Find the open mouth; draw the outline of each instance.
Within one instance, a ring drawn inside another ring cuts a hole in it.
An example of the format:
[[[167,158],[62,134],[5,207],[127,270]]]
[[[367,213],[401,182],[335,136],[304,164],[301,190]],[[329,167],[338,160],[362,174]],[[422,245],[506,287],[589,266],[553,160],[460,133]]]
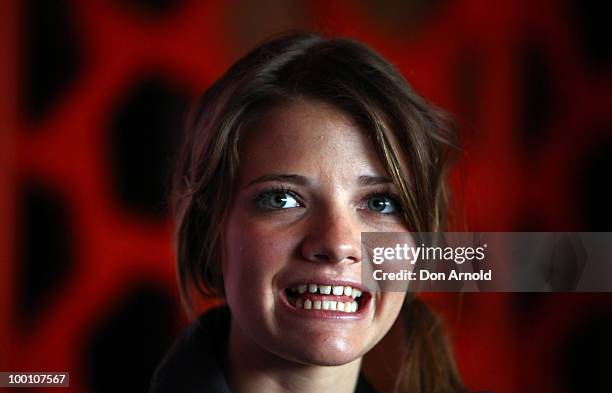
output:
[[[336,312],[353,313],[357,313],[364,308],[371,295],[367,292],[365,292],[358,288],[347,286],[309,283],[295,286],[285,289],[285,294],[290,305],[297,309]]]

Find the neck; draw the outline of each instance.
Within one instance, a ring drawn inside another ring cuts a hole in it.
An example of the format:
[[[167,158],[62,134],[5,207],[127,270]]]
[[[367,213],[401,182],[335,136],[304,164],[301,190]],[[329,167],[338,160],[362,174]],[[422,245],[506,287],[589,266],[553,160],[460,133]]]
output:
[[[361,357],[347,364],[336,366],[328,366],[308,365],[285,359],[264,349],[250,339],[233,321],[231,325],[225,362],[226,376],[232,393],[284,392],[297,393],[316,393],[332,391],[336,393],[354,393],[361,364]]]

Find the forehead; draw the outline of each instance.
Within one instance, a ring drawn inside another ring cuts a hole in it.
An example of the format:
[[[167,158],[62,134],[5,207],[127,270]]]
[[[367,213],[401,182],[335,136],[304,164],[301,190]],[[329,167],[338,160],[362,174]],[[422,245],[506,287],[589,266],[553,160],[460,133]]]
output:
[[[331,105],[322,102],[301,100],[275,108],[268,112],[244,134],[240,144],[240,167],[241,177],[264,175],[270,172],[299,173],[316,176],[340,178],[365,175],[382,176],[387,173],[378,157],[374,143],[367,135],[348,115]]]

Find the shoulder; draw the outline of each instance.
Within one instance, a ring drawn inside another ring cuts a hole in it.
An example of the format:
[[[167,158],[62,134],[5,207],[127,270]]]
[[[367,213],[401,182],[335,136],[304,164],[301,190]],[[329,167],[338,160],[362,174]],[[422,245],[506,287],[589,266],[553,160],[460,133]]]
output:
[[[195,392],[218,393],[230,393],[221,368],[222,356],[227,340],[227,333],[229,325],[229,312],[227,308],[220,307],[207,312],[191,323],[180,335],[154,373],[151,382],[150,393],[164,393],[168,392],[179,393]]]

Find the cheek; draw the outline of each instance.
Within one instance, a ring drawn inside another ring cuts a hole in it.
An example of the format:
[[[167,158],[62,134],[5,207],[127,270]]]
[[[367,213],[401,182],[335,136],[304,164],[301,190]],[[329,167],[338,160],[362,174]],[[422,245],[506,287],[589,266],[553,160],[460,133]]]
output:
[[[223,263],[223,275],[228,296],[232,293],[248,296],[256,295],[263,296],[271,290],[275,275],[288,264],[292,248],[291,239],[282,236],[282,232],[280,233],[264,223],[258,223],[248,217],[238,216],[230,216],[224,237],[225,257]]]
[[[378,314],[376,318],[380,327],[379,331],[382,333],[383,337],[391,327],[397,318],[399,314],[406,295],[404,292],[384,292],[380,299],[380,307],[377,307]]]

